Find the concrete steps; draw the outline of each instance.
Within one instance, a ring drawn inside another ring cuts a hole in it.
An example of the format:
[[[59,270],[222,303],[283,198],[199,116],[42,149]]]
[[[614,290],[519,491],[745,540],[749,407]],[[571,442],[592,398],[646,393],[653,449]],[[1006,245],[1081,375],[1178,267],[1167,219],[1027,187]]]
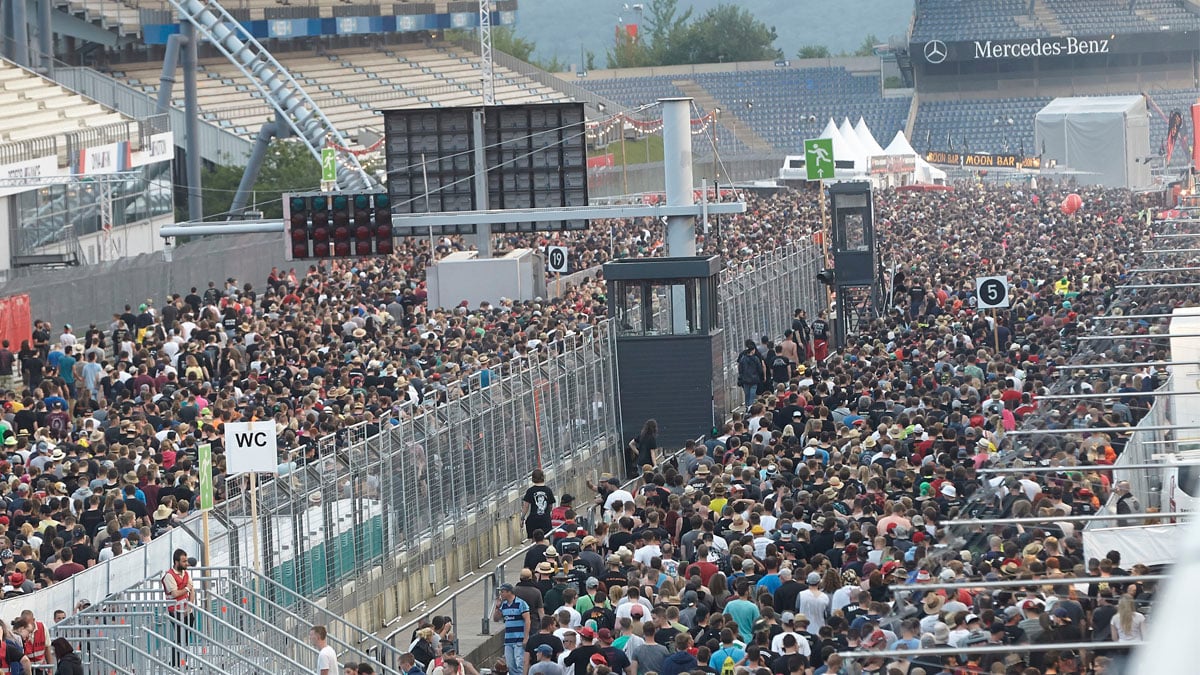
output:
[[[721,109],[718,118],[719,123],[736,136],[741,142],[755,151],[766,154],[776,152],[776,148],[762,138],[738,117],[735,111],[722,109],[720,103],[702,86],[691,80],[678,80],[671,82],[687,95],[693,98],[696,104],[701,110],[710,111]]]

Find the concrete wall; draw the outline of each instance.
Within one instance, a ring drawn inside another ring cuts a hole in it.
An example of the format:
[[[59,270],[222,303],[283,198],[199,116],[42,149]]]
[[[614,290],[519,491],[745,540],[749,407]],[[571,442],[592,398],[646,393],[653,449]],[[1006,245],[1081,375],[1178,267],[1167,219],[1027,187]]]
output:
[[[169,215],[155,219],[151,219],[132,225],[114,228],[107,244],[102,233],[96,232],[79,237],[79,245],[88,264],[97,264],[103,259],[114,260],[118,257],[135,256],[163,251],[165,241],[158,234],[160,226],[173,223],[173,217]]]
[[[755,61],[750,62],[715,63],[620,69],[601,69],[588,71],[588,78],[574,78],[570,73],[552,73],[557,77],[566,81],[577,80],[599,79],[676,75],[682,78],[701,73],[721,73],[775,69],[775,61]],[[852,72],[865,72],[879,74],[879,57],[835,57],[815,59],[788,59],[790,68],[814,68],[843,67]]]
[[[272,266],[287,270],[292,265],[285,260],[282,236],[267,234],[208,238],[179,247],[169,263],[161,250],[106,263],[63,270],[37,270],[19,276],[0,286],[0,296],[29,293],[33,318],[49,320],[56,325],[66,323],[83,326],[93,323],[105,327],[126,302],[135,305],[151,297],[160,308],[170,293],[186,294],[192,285],[204,289],[210,279],[221,283],[230,276],[262,288]]]

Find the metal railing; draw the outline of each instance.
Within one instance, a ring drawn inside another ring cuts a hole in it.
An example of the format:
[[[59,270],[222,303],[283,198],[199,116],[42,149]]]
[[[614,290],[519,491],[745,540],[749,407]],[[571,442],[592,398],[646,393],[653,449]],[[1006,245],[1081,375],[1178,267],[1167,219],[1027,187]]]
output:
[[[454,581],[453,570],[495,569],[494,560],[507,554],[495,523],[512,515],[532,468],[542,468],[556,491],[580,478],[606,471],[619,475],[623,464],[616,407],[615,358],[607,321],[550,345],[550,353],[468,376],[465,392],[453,384],[447,402],[436,407],[408,406],[385,412],[382,430],[361,425],[344,428],[318,441],[312,462],[283,464],[280,477],[259,486],[261,568],[271,581],[261,593],[272,602],[289,608],[300,599],[323,599],[321,615],[298,614],[311,622],[329,624],[348,609],[376,601],[418,571],[425,572],[427,586],[385,603],[401,614],[445,593]],[[820,251],[809,244],[766,253],[730,272],[720,302],[729,336],[777,335],[788,325],[795,306],[815,310],[823,294],[814,279]],[[41,617],[72,608],[80,597],[98,601],[166,568],[176,547],[200,558],[202,545],[198,514],[148,544],[22,598],[0,602],[0,618],[11,619],[28,607]],[[210,512],[210,565],[216,568],[250,566],[253,542],[248,492],[238,479],[223,484],[226,499]]]
[[[55,67],[53,75],[54,79],[65,87],[130,116],[137,117],[149,117],[157,114],[157,102],[155,98],[109,76],[89,68],[71,67]],[[253,142],[232,132],[211,124],[199,124],[200,146],[206,160],[220,164],[243,164],[250,154]],[[172,107],[168,112],[171,129],[186,129],[186,117],[183,110]]]
[[[316,461],[284,467],[284,475],[261,486],[258,493],[264,572],[278,582],[305,597],[324,596],[331,610],[354,607],[412,569],[433,567],[428,580],[435,594],[451,584],[451,560],[467,542],[482,543],[475,564],[491,557],[499,546],[492,525],[500,506],[515,502],[532,469],[542,468],[555,488],[597,468],[619,463],[613,360],[606,324],[549,345],[553,354],[528,360],[506,375],[497,370],[474,374],[466,380],[469,392],[451,388],[448,402],[433,408],[394,411],[395,418],[377,433],[363,425],[348,428],[319,441]],[[240,480],[226,483],[227,501],[214,511],[222,515],[211,526],[211,565],[246,565],[251,559],[250,499]],[[343,587],[353,580],[357,595],[343,596]]]
[[[199,664],[213,672],[304,672],[316,658],[316,651],[305,642],[309,628],[315,624],[326,625],[329,643],[343,660],[362,661],[374,658],[363,650],[368,647],[384,663],[398,663],[399,654],[384,642],[304,598],[289,593],[270,580],[244,568],[194,568],[191,576],[197,588],[197,602],[190,609],[195,620],[183,621],[168,611],[174,602],[164,597],[160,576],[154,576],[79,613],[55,627],[54,634],[89,645],[79,650],[85,655],[130,666],[141,661],[150,665],[184,662],[193,669]],[[380,672],[385,675],[398,675],[398,671],[385,665]],[[286,605],[271,598],[287,598]]]
[[[826,294],[816,277],[821,268],[821,248],[811,243],[800,243],[764,253],[750,260],[729,266],[723,271],[719,292],[721,326],[725,332],[725,398],[734,408],[743,398],[737,383],[737,357],[747,339],[757,341],[765,335],[776,341],[790,325],[795,309],[806,309],[810,322],[824,306]]]
[[[464,586],[460,587],[432,606],[422,608],[421,616],[410,620],[390,631],[384,639],[392,647],[396,647],[396,640],[411,632],[426,619],[447,608],[454,625],[461,625],[458,618],[459,598],[474,592],[476,586],[483,584],[483,605],[468,606],[471,612],[480,611],[481,626],[480,635],[491,635],[491,601],[500,585],[507,582],[513,561],[523,557],[533,542],[526,540],[514,548],[501,560],[495,563],[491,572],[478,577]],[[596,523],[600,521],[602,504],[590,503],[585,510],[580,506],[576,511],[579,518],[585,518],[587,522]],[[658,467],[664,467],[687,451],[681,448],[660,459]],[[631,492],[640,481],[640,476],[624,481],[620,488]],[[700,435],[695,441],[700,442],[705,438]]]

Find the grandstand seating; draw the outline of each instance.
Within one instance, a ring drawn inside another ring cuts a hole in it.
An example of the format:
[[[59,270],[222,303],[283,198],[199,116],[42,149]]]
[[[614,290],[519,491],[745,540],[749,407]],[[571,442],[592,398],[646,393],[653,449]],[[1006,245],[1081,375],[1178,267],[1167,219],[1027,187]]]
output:
[[[1036,113],[1051,101],[1051,97],[1027,97],[1019,98],[937,101],[921,101],[910,142],[917,151],[949,149],[950,145],[959,150],[964,149],[964,143],[973,152],[1002,153],[1007,145],[1008,151],[1016,152],[1023,146],[1027,153],[1034,154],[1034,120]],[[1014,122],[1009,126],[1008,119]]]
[[[1136,0],[1132,3],[1128,0],[1038,0],[1051,10],[1068,34],[1083,35],[1159,32],[1166,25],[1174,31],[1193,30],[1200,28],[1200,17],[1183,6],[1179,0]]]
[[[966,139],[966,146],[973,152],[1001,153],[1007,151],[1016,152],[1023,146],[1026,152],[1032,154],[1036,152],[1034,144],[1034,127],[1036,114],[1054,97],[1027,97],[1021,98],[957,100],[945,101],[921,101],[910,143],[919,151],[948,149],[948,135],[955,149],[962,150]],[[1164,147],[1167,131],[1167,121],[1163,115],[1169,116],[1174,110],[1186,115],[1191,104],[1197,100],[1197,90],[1163,90],[1148,93],[1164,114],[1160,116],[1154,109],[1150,108],[1150,151],[1157,156]],[[1186,162],[1186,152],[1178,152],[1173,159]],[[1009,126],[1008,119],[1014,122]]]
[[[668,75],[579,81],[581,86],[624,104],[635,106],[663,97],[684,95],[673,82],[690,79],[708,91],[724,110],[734,114],[763,139],[781,152],[794,152],[801,147],[803,138],[817,135],[830,117],[856,120],[861,114],[883,145],[897,131],[903,129],[911,98],[904,96],[883,98],[878,75],[856,75],[841,67],[834,68],[780,69],[703,73],[675,76]],[[817,118],[815,123],[809,123],[810,116]]]
[[[126,121],[125,117],[7,61],[0,60],[0,143],[47,137],[59,136],[85,128],[101,126]],[[60,151],[65,152],[66,143],[59,143]]]
[[[321,55],[275,54],[337,127],[351,137],[362,128],[383,129],[377,110],[410,107],[447,107],[476,104],[481,100],[481,68],[476,55],[461,56],[446,48],[410,48],[391,51],[368,49],[329,51]],[[249,138],[257,132],[260,125],[273,115],[269,104],[235,67],[224,58],[201,60],[197,85],[200,111],[205,120]],[[568,100],[568,96],[502,67],[495,68],[496,101],[507,104]],[[146,93],[156,96],[161,70],[159,63],[116,66],[109,74]],[[182,88],[175,89],[173,105],[183,107]]]
[[[364,0],[224,0],[221,4],[241,21],[254,21],[281,18],[309,18],[339,16],[387,16],[411,14],[444,14],[463,11],[468,6],[452,7],[461,3],[444,0],[394,0],[390,2],[368,2]],[[140,29],[139,10],[158,10],[164,12],[174,12],[168,0],[54,0],[55,4],[75,14],[96,22],[110,29],[119,29],[123,33],[137,33]],[[477,12],[478,4],[474,5],[468,12]]]
[[[1200,29],[1200,16],[1187,9],[1180,0],[1103,0],[989,0],[982,2],[971,0],[919,0],[911,40],[918,42],[934,39],[949,41],[980,39],[1020,39],[1066,35],[1091,35],[1157,32],[1167,25],[1174,31]]]
[[[580,80],[579,85],[599,95],[630,107],[632,109],[654,103],[658,99],[668,97],[683,97],[687,94],[672,82],[687,78],[669,76],[658,76]],[[749,153],[751,149],[723,124],[718,123],[716,130],[717,149],[719,153],[728,155]],[[704,134],[694,137],[693,152],[698,155],[711,155],[712,142],[710,136]],[[703,111],[695,116],[708,111]]]
[[[1016,39],[1042,36],[1049,37],[1050,32],[1030,19],[1030,0],[989,0],[985,2],[970,0],[919,0],[916,9],[916,19],[912,34],[912,41],[924,41],[932,39],[947,41],[981,38],[1004,39]]]

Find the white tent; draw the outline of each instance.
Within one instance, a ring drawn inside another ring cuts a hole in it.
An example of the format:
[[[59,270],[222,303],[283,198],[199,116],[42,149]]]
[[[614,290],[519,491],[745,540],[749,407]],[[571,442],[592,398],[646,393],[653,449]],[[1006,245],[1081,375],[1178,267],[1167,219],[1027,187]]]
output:
[[[875,139],[864,118],[860,118],[854,129],[859,141],[860,145],[866,153],[867,157],[884,155],[884,150]]]
[[[867,163],[867,153],[858,140],[858,136],[848,118],[845,118],[839,128],[839,132],[845,140],[847,145],[851,150],[856,169],[861,172],[865,172],[869,170]]]
[[[915,157],[915,182],[929,184],[945,184],[947,177],[946,172],[933,166],[927,162],[914,150],[902,131],[898,131],[896,135],[886,149],[882,153],[889,156]]]
[[[884,151],[886,155],[909,155],[918,156],[916,152],[909,143],[902,130],[898,131],[893,139]]]
[[[834,158],[836,162],[851,161],[855,162],[854,169],[835,169],[835,176],[839,178],[845,178],[857,176],[865,172],[866,168],[863,161],[859,156],[856,146],[851,146],[840,132],[834,120],[831,118],[818,138],[827,138],[832,140]]]

